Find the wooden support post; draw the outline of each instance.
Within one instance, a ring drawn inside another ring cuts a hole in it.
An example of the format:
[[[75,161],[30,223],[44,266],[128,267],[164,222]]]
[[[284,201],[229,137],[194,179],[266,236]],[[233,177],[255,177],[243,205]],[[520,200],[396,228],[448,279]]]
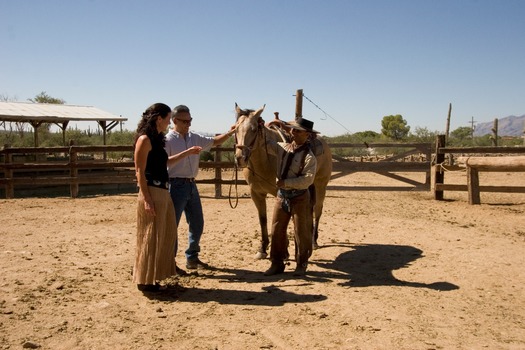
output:
[[[98,123],[102,129],[103,131],[103,144],[106,145],[107,143],[107,128],[106,121],[100,120],[102,121],[98,121]],[[104,161],[108,160],[107,159],[107,155],[106,151],[104,151],[103,156]]]
[[[436,184],[444,184],[444,174],[441,168],[441,164],[445,161],[445,154],[439,153],[439,149],[445,146],[445,135],[438,135],[436,138],[435,161],[434,170],[434,176],[432,188],[434,192],[434,199],[439,200],[444,200],[444,194],[443,190],[436,190]]]
[[[77,152],[72,147],[74,143],[72,139],[70,142],[69,158],[70,170],[70,176],[72,180],[70,184],[70,194],[71,198],[77,198],[78,196],[79,191],[78,176],[78,170],[77,166],[78,156]]]
[[[469,204],[480,204],[480,196],[479,177],[479,173],[477,169],[471,167],[467,167],[467,182],[468,196]]]
[[[39,142],[38,131],[39,128],[42,124],[42,122],[32,121],[30,121],[30,124],[33,126],[34,130],[34,147],[38,147],[39,146]]]
[[[14,198],[14,184],[12,180],[13,180],[13,169],[6,167],[4,176],[7,180],[8,181],[5,188],[5,193],[6,199],[9,199]],[[7,165],[12,163],[12,154],[10,153],[5,153],[4,163]],[[10,145],[6,144],[5,143],[4,148],[5,149],[11,148],[10,147]]]
[[[296,93],[296,101],[295,116],[295,120],[296,120],[301,117],[302,117],[302,113],[303,95],[303,91],[302,89],[298,89]]]

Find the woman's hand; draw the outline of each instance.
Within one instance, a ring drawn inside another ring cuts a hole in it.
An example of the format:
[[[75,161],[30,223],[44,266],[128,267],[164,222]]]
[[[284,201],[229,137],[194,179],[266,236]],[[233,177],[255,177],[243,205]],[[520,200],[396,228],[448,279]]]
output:
[[[144,200],[144,205],[146,213],[152,216],[156,216],[154,205],[152,200],[150,199],[148,200]]]

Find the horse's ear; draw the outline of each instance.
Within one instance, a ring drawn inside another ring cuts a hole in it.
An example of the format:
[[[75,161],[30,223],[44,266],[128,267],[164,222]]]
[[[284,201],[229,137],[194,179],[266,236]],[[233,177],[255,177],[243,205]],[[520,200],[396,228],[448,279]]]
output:
[[[239,117],[240,116],[242,111],[240,107],[239,107],[237,103],[235,103],[235,117],[237,121]]]
[[[259,117],[260,117],[265,108],[265,104],[264,103],[263,107],[262,107],[255,112],[254,115],[258,116]]]

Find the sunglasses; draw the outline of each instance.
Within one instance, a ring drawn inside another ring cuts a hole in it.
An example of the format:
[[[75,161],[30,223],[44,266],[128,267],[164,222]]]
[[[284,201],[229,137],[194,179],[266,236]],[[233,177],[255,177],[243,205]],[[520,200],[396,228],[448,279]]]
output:
[[[192,121],[192,118],[188,119],[190,120],[185,120],[177,118],[174,118],[177,120],[181,122],[186,125],[190,125]]]

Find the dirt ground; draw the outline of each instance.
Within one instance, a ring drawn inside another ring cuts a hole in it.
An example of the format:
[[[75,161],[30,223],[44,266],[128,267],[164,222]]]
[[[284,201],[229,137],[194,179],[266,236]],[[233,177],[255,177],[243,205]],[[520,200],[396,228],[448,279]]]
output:
[[[525,349],[525,194],[481,193],[481,205],[468,205],[467,192],[445,192],[445,201],[435,201],[430,191],[347,191],[344,186],[399,185],[395,180],[368,173],[359,173],[332,180],[337,189],[328,191],[320,233],[321,248],[314,251],[306,277],[293,276],[293,260],[282,275],[267,277],[261,273],[271,265],[268,260],[254,260],[259,230],[255,208],[249,198],[241,198],[236,209],[231,209],[227,198],[213,199],[213,185],[200,185],[206,219],[201,258],[213,265],[214,270],[201,270],[188,276],[170,278],[168,291],[157,295],[143,295],[132,282],[130,273],[135,247],[136,194],[71,198],[31,198],[0,200],[0,349],[38,348],[43,349],[362,349]],[[480,173],[481,185],[525,184],[525,173]],[[177,261],[183,267],[187,226],[184,220],[179,228],[180,246]],[[446,174],[446,182],[466,183],[466,173]],[[239,187],[241,194],[247,193],[247,187]]]

